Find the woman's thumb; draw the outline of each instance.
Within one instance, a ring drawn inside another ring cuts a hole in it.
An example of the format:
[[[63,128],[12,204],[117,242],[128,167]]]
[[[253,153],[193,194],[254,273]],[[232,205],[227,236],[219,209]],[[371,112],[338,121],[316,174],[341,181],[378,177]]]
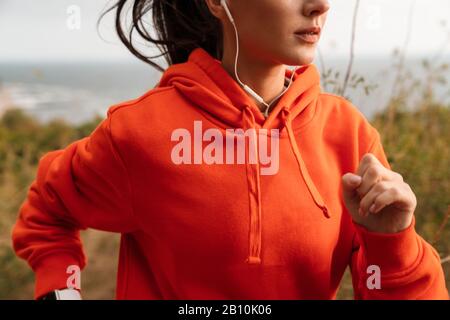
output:
[[[354,190],[360,185],[362,178],[358,175],[349,172],[343,175],[342,178],[343,187],[344,197],[347,197],[349,200],[354,194]]]

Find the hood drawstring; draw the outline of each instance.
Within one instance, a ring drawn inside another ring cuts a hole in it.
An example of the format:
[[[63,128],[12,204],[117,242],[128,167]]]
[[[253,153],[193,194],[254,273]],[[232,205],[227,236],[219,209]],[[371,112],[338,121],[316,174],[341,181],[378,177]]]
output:
[[[249,241],[249,253],[246,262],[250,264],[261,264],[261,234],[262,230],[261,225],[262,208],[261,201],[260,168],[258,146],[258,134],[253,137],[255,143],[253,151],[256,159],[256,163],[250,163],[247,147],[246,150],[246,172],[248,187],[250,220]],[[285,106],[281,111],[283,122],[288,134],[290,144],[298,164],[300,172],[316,205],[321,209],[325,217],[330,218],[330,213],[321,195],[317,189],[309,174],[306,166],[301,156],[292,127],[292,119],[290,111]],[[250,128],[255,129],[255,118],[249,106],[244,106],[242,113],[242,126],[245,131]]]
[[[257,133],[253,138],[255,150],[253,150],[256,160],[255,164],[250,163],[248,151],[246,147],[246,158],[245,162],[248,187],[250,220],[249,241],[249,255],[246,262],[250,264],[261,264],[261,202],[260,169]],[[244,106],[242,114],[242,126],[245,131],[250,128],[255,129],[255,118],[249,106]],[[256,129],[252,131],[255,133]]]
[[[285,125],[288,135],[291,147],[293,151],[297,161],[299,168],[301,174],[315,203],[322,211],[325,217],[329,218],[331,217],[328,209],[321,195],[317,189],[313,181],[301,156],[295,137],[292,127],[292,119],[290,111],[285,106],[281,111],[283,121]]]

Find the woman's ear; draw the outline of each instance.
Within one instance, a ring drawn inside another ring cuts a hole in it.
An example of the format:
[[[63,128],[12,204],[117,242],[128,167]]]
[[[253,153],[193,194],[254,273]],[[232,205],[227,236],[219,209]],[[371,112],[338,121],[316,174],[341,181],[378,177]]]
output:
[[[227,18],[226,15],[224,8],[221,5],[221,0],[204,0],[206,3],[212,15],[222,21]]]

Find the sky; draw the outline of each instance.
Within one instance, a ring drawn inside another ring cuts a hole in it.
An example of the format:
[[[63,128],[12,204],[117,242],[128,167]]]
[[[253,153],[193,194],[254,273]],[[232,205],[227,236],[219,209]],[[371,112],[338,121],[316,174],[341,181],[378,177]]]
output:
[[[0,0],[0,61],[83,61],[87,60],[98,61],[130,61],[135,59],[120,43],[114,32],[112,13],[103,21],[98,33],[96,27],[97,20],[101,12],[115,1],[95,0]],[[407,53],[413,56],[424,56],[431,55],[441,48],[445,49],[446,54],[450,55],[450,40],[449,36],[450,24],[450,0],[361,0],[357,24],[355,55],[363,56],[389,57],[395,47],[402,47],[407,34],[407,27],[410,8],[413,4],[412,34]],[[319,47],[322,54],[325,58],[348,56],[350,42],[353,11],[356,0],[330,0],[331,8]],[[439,24],[447,18],[446,30]]]

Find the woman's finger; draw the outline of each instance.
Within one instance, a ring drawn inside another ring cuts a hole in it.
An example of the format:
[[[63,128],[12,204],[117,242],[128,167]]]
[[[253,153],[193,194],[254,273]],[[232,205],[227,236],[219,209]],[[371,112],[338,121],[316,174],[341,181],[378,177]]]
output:
[[[396,182],[390,181],[381,181],[376,183],[371,187],[371,188],[364,196],[361,200],[359,206],[359,214],[362,216],[366,216],[369,214],[369,210],[370,206],[374,203],[375,199],[382,193],[394,187],[395,183]]]
[[[369,165],[363,174],[362,178],[362,182],[356,190],[361,199],[373,188],[374,184],[375,185],[379,182],[385,180],[393,180],[393,176],[391,175],[391,171],[387,169],[382,165],[374,162]]]
[[[406,199],[403,192],[402,188],[397,185],[381,193],[374,199],[373,203],[369,208],[369,213],[374,214],[378,213],[379,212],[384,208],[389,205],[402,202]]]

